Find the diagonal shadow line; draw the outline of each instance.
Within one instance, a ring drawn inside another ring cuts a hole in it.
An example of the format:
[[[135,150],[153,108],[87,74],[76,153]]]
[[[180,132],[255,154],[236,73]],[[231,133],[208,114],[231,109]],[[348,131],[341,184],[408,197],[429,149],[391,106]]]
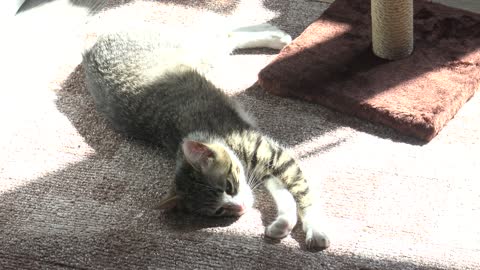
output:
[[[328,152],[331,150],[340,146],[348,140],[345,138],[340,138],[336,141],[319,147],[317,147],[308,151],[307,152],[307,153],[301,155],[300,158],[303,159],[308,158],[313,156],[317,156],[323,153]]]
[[[235,98],[244,104],[248,111],[251,112],[256,119],[261,130],[287,147],[293,147],[303,142],[328,134],[341,127],[348,127],[358,131],[374,135],[380,138],[387,139],[397,142],[407,143],[413,145],[424,145],[425,142],[410,136],[403,135],[387,127],[379,125],[375,125],[336,111],[331,110],[325,107],[295,99],[286,99],[269,93],[265,91],[256,83],[243,91],[234,95]],[[339,146],[347,141],[344,140],[335,146]]]

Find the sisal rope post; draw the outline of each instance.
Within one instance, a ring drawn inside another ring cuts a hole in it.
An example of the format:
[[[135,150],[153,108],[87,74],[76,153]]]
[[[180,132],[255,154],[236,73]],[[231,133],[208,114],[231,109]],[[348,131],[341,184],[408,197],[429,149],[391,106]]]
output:
[[[400,59],[406,57],[412,53],[414,44],[413,39],[413,0],[371,0],[372,35],[373,53],[379,57],[390,60]]]

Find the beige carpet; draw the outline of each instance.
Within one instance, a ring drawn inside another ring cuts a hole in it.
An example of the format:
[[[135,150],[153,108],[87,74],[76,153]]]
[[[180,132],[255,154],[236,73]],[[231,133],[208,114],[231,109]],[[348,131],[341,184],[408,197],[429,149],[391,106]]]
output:
[[[96,111],[85,89],[82,72],[79,68],[81,47],[102,31],[143,21],[193,24],[221,22],[225,19],[244,24],[270,21],[296,36],[329,5],[321,1],[258,0],[228,1],[173,1],[109,1],[101,12],[80,1],[57,0],[25,7],[11,27],[2,29],[2,87],[0,99],[1,130],[0,151],[0,269],[226,269],[480,269],[480,185],[478,171],[480,167],[480,95],[474,96],[436,138],[426,144],[398,135],[393,131],[336,113],[319,106],[269,95],[255,85],[257,74],[276,53],[263,50],[237,52],[209,74],[212,80],[246,104],[264,131],[293,149],[297,154],[315,190],[321,195],[326,212],[325,226],[333,245],[325,252],[313,253],[305,251],[301,229],[277,244],[263,240],[264,225],[273,220],[275,208],[265,191],[258,192],[256,209],[236,220],[210,219],[161,212],[153,207],[172,181],[174,164],[161,151],[140,143],[128,141],[114,132]]]

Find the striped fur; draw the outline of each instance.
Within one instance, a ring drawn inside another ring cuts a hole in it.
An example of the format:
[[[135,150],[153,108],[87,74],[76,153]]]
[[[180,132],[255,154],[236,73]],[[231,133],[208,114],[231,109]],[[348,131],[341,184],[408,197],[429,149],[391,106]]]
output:
[[[263,135],[257,131],[245,131],[243,132],[236,132],[226,137],[226,142],[238,156],[242,161],[247,171],[249,178],[253,179],[251,185],[256,185],[271,177],[277,177],[281,182],[294,197],[301,217],[304,210],[312,205],[312,199],[307,182],[297,162],[289,152],[273,140]]]
[[[272,139],[264,135],[255,127],[251,117],[242,110],[242,106],[206,79],[200,70],[198,63],[205,63],[206,56],[239,48],[258,46],[278,48],[290,39],[288,35],[272,26],[264,25],[244,28],[225,34],[210,35],[211,46],[196,51],[191,44],[185,45],[186,39],[177,35],[186,31],[171,29],[165,32],[132,33],[124,32],[101,36],[93,47],[85,52],[83,62],[86,74],[87,88],[95,100],[97,109],[105,115],[116,129],[125,134],[164,147],[176,156],[177,165],[174,186],[159,205],[163,208],[177,207],[186,211],[211,216],[240,216],[253,205],[253,190],[263,183],[272,194],[278,209],[277,219],[264,231],[268,237],[281,238],[289,234],[297,222],[297,210],[305,231],[307,246],[311,248],[326,248],[329,244],[328,239],[321,231],[317,220],[320,213],[316,208],[307,182],[297,162],[289,152]]]

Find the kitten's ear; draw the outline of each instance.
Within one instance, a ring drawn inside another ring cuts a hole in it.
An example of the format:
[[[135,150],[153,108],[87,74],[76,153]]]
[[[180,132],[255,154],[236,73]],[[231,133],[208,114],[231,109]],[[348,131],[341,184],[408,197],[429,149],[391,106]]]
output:
[[[182,149],[185,157],[188,163],[198,170],[204,172],[208,170],[214,159],[215,153],[206,145],[202,143],[189,140],[185,140],[182,145]]]
[[[173,189],[172,189],[162,198],[158,206],[159,209],[164,210],[169,210],[175,208],[179,205],[179,201],[180,199],[179,197]]]

